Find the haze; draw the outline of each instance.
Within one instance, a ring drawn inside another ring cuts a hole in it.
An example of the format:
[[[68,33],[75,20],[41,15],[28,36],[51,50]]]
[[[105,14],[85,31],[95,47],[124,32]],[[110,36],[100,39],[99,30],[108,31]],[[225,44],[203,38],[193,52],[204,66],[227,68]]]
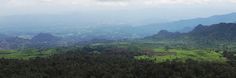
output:
[[[157,18],[163,20],[175,20],[192,18],[201,17],[205,17],[214,15],[223,14],[234,12],[236,11],[236,9],[231,7],[236,7],[236,0],[0,0],[0,16],[22,15],[26,15],[32,14],[30,15],[43,14],[53,14],[51,15],[60,14],[74,14],[83,12],[86,13],[98,13],[98,15],[106,14],[107,15],[117,15],[117,18],[112,18],[114,19],[118,19],[124,17],[137,18],[141,20],[144,20]]]
[[[219,18],[222,20],[210,20],[202,22],[201,19],[197,21],[193,22],[186,22],[183,24],[173,23],[168,25],[164,24],[167,27],[157,27],[158,24],[168,23],[176,21],[197,18],[206,18],[211,16],[228,14],[236,12],[236,0],[0,0],[0,28],[1,32],[5,33],[14,32],[16,33],[21,32],[42,32],[55,31],[60,32],[65,31],[66,33],[73,30],[75,33],[82,32],[93,32],[99,34],[95,32],[101,31],[104,33],[112,33],[116,32],[126,34],[137,35],[138,32],[143,36],[150,35],[157,32],[162,29],[170,29],[173,31],[179,31],[183,29],[188,28],[187,30],[191,30],[195,26],[198,24],[212,24],[222,22],[235,22],[231,19],[225,19]],[[116,27],[123,27],[121,28],[108,28],[104,29],[103,26]],[[136,28],[136,31],[133,27],[138,27],[138,26],[142,28]],[[145,28],[148,29],[141,32],[140,31]],[[90,28],[94,26],[96,28]],[[128,33],[124,33],[125,30]],[[229,17],[234,17],[230,15]],[[147,31],[147,33],[143,32]]]

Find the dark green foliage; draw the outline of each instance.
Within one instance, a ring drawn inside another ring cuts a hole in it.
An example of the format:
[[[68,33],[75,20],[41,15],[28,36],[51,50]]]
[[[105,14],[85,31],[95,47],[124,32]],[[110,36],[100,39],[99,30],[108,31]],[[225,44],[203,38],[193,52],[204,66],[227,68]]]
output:
[[[88,46],[83,48],[79,48],[68,50],[70,49],[64,49],[66,52],[59,54],[54,55],[47,58],[38,58],[26,60],[18,60],[4,59],[0,59],[0,78],[236,78],[236,71],[235,67],[231,66],[230,64],[226,64],[209,62],[198,62],[191,60],[189,60],[184,63],[183,62],[169,61],[161,63],[155,63],[151,61],[143,60],[135,60],[134,57],[143,54],[138,52],[133,52],[126,49],[120,48],[108,47],[110,48],[100,47],[90,47]]]
[[[165,46],[164,49],[167,53],[168,52],[170,48],[169,46]]]

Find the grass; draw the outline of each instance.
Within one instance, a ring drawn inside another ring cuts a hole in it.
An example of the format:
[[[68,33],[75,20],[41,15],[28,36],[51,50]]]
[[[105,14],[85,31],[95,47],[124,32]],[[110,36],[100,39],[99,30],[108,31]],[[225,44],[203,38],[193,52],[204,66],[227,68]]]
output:
[[[175,55],[167,55],[161,56],[155,55],[149,56],[151,55],[146,55],[136,56],[135,58],[139,60],[152,60],[158,63],[163,62],[175,60],[184,62],[189,59],[196,61],[201,61],[218,62],[224,62],[227,60],[221,55],[223,54],[219,53],[210,50],[204,49],[199,49],[189,48],[183,49],[184,46],[179,46],[171,45],[178,48],[173,48],[168,51],[170,52],[174,52],[177,54]],[[166,52],[166,50],[162,47],[169,46],[164,44],[159,43],[149,42],[137,42],[139,43],[126,42],[120,43],[122,42],[115,42],[117,43],[107,44],[110,45],[114,45],[123,48],[127,48],[129,47],[134,48],[134,47],[139,49],[140,50],[150,50],[156,52]],[[108,45],[106,44],[101,44],[104,45]]]
[[[214,51],[200,50],[182,50],[176,49],[172,49],[168,52],[174,52],[177,54],[175,55],[171,55],[159,56],[153,55],[155,56],[146,56],[148,55],[137,56],[134,58],[141,60],[153,60],[158,63],[168,61],[175,60],[184,62],[189,59],[197,61],[202,61],[217,62],[224,62],[226,61],[224,57],[219,53],[213,52]],[[160,48],[154,48],[153,51],[158,52],[165,52],[164,49]]]
[[[158,55],[146,55],[136,56],[135,58],[139,60],[152,60],[158,63],[163,62],[175,60],[184,62],[189,59],[197,61],[201,61],[218,62],[224,62],[227,60],[221,55],[223,54],[219,53],[210,50],[196,49],[187,49],[173,48],[168,51],[169,52],[173,52],[176,54]],[[45,57],[55,54],[56,50],[54,49],[50,49],[39,52],[39,51],[34,49],[31,49],[22,51],[10,50],[0,50],[0,58],[15,59],[28,59],[36,57]],[[93,44],[93,46],[99,46],[103,45],[112,46],[116,46],[120,48],[126,48],[130,50],[136,51],[136,50],[140,51],[145,50],[150,50],[154,52],[166,52],[166,50],[162,47],[167,46],[162,44],[156,43],[134,43],[122,42],[124,43],[118,42],[114,42],[116,43],[108,43],[110,44],[101,43]]]
[[[50,49],[40,52],[34,49],[31,49],[22,51],[12,50],[0,50],[0,58],[11,59],[28,59],[38,57],[46,57],[51,55],[55,53],[56,51],[54,49]]]

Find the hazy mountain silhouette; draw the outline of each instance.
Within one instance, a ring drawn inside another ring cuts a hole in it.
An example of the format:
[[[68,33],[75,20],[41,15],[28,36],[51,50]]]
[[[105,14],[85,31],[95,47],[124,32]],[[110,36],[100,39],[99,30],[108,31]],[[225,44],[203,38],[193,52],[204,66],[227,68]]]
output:
[[[200,42],[217,43],[223,42],[225,43],[229,42],[227,43],[235,42],[236,40],[236,23],[218,23],[220,24],[215,24],[207,26],[201,25],[196,26],[193,30],[187,33],[170,32],[166,30],[163,30],[161,31],[157,34],[149,37],[146,38],[148,39],[153,39],[159,41],[172,40],[181,41],[185,41]]]
[[[191,31],[195,26],[199,24],[208,25],[219,23],[223,23],[221,22],[228,23],[234,23],[236,20],[236,13],[230,13],[232,14],[218,15],[217,15],[205,18],[199,18],[184,20],[177,21],[168,23],[160,24],[153,24],[149,26],[160,26],[162,27],[158,27],[160,28],[171,31],[175,31],[184,32]],[[189,29],[186,29],[187,28]],[[181,31],[182,30],[184,31]]]
[[[150,36],[161,30],[176,31],[183,32],[187,32],[192,30],[196,25],[200,24],[207,25],[219,23],[223,22],[228,23],[235,22],[236,20],[236,13],[230,13],[232,14],[220,15],[214,16],[206,18],[202,18],[190,19],[172,22],[159,24],[158,23],[139,26],[134,26],[125,24],[121,24],[118,22],[108,22],[105,24],[98,24],[99,22],[93,20],[98,20],[101,18],[99,17],[95,19],[93,16],[87,17],[81,16],[72,16],[74,15],[62,16],[57,15],[51,16],[35,16],[31,15],[27,16],[13,16],[2,18],[0,20],[0,28],[1,32],[32,32],[37,33],[41,32],[58,33],[62,33],[61,35],[69,34],[72,33],[76,33],[75,36],[81,36],[79,37],[86,36],[84,39],[89,39],[98,38],[96,39],[105,38],[115,39],[130,38],[138,38],[148,36]],[[86,22],[86,21],[90,21],[91,22]]]
[[[57,37],[47,33],[41,33],[37,35],[32,38],[31,41],[35,43],[51,43],[56,42],[61,39]]]

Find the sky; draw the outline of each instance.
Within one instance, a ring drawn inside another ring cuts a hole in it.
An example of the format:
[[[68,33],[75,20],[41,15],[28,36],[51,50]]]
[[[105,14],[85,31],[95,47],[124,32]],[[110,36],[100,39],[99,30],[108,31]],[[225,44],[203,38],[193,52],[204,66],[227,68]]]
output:
[[[84,13],[113,14],[117,14],[121,13],[122,16],[129,15],[133,15],[138,17],[139,15],[143,17],[147,17],[147,15],[161,18],[162,19],[176,20],[183,19],[202,17],[206,17],[214,15],[226,14],[229,13],[236,12],[236,0],[0,0],[0,16],[20,15],[24,15],[45,14],[70,14],[83,12]],[[144,18],[147,19],[152,19],[150,18]]]

